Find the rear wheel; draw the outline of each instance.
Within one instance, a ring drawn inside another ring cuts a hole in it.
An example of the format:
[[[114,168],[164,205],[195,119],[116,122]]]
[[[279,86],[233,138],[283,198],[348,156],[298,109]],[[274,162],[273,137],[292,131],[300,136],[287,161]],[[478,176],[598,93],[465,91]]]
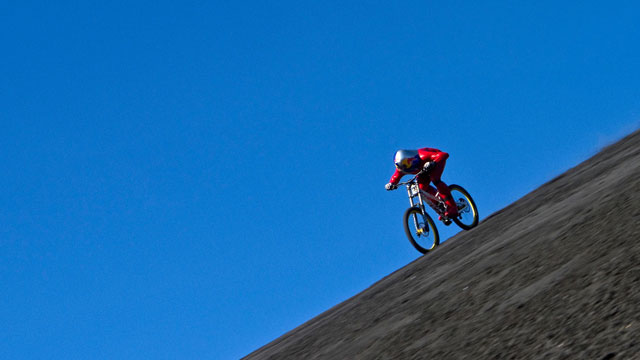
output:
[[[432,250],[439,245],[439,236],[438,231],[433,221],[429,215],[423,213],[419,207],[411,207],[405,211],[403,221],[405,232],[410,242],[416,249],[422,253],[426,253]]]
[[[458,185],[450,185],[449,188],[453,198],[457,205],[459,215],[451,219],[460,227],[465,230],[469,230],[478,225],[479,217],[477,207],[474,201],[468,192],[462,187]]]

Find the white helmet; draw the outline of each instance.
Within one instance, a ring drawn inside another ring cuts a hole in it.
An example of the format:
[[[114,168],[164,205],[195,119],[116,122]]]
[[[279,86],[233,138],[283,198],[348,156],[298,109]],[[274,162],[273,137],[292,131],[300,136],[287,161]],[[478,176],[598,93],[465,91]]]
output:
[[[420,168],[420,158],[417,150],[398,150],[395,155],[394,161],[396,168],[403,172],[412,172]]]

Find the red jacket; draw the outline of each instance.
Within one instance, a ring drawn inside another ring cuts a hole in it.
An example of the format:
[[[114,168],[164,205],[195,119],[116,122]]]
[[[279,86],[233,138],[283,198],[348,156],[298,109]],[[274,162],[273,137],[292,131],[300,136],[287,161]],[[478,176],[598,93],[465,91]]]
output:
[[[421,162],[419,167],[414,171],[409,173],[413,174],[417,174],[421,170],[425,163],[432,161],[437,164],[437,168],[441,169],[449,156],[449,154],[433,148],[423,148],[418,150],[418,154],[420,158]],[[389,182],[393,184],[397,184],[400,180],[406,173],[396,168],[396,169]],[[438,172],[441,174],[441,171]]]

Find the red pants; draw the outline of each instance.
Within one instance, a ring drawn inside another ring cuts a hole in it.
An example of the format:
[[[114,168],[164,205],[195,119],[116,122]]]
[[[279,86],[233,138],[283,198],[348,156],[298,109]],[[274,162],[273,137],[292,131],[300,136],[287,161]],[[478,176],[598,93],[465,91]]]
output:
[[[447,184],[441,181],[441,176],[444,170],[446,164],[446,160],[437,163],[434,169],[428,174],[419,176],[418,181],[420,189],[434,196],[439,192],[441,197],[445,202],[447,206],[447,215],[457,215],[457,208]],[[437,187],[437,192],[434,187],[430,186],[430,181]]]

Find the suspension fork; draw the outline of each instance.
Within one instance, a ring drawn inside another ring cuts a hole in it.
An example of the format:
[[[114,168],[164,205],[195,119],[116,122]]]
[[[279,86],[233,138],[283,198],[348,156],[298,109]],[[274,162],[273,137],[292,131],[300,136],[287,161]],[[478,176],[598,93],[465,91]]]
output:
[[[424,204],[419,187],[416,195],[412,195],[412,186],[407,186],[408,195],[411,207],[416,207],[416,203],[414,201],[414,197],[418,196],[418,202],[419,202],[418,206],[424,214],[425,211]]]
[[[414,201],[414,197],[412,193],[412,185],[407,186],[408,195],[411,207],[417,207],[419,208],[424,218],[425,214],[426,216],[425,211],[424,204],[419,187],[416,196],[418,197],[419,205],[417,206]],[[413,214],[413,219],[415,227],[417,230],[418,235],[422,235],[425,231],[419,226],[419,222],[416,214]],[[425,227],[427,227],[427,233],[428,231],[428,226],[425,220]]]
[[[411,188],[411,184],[407,186],[407,188],[408,196],[411,207],[413,207],[415,206],[414,203]]]

